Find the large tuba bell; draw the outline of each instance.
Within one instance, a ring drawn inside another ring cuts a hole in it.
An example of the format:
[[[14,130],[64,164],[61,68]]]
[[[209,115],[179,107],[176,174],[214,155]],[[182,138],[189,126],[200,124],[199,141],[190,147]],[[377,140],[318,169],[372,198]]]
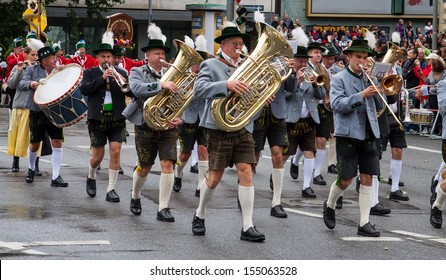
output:
[[[178,50],[178,53],[174,62],[160,79],[160,82],[170,81],[176,83],[179,92],[173,93],[167,90],[163,90],[156,95],[148,99],[144,104],[144,120],[151,129],[156,130],[167,130],[169,121],[180,116],[193,99],[193,85],[197,75],[189,70],[192,65],[199,65],[204,59],[192,48],[180,40],[173,40]]]
[[[262,22],[257,22],[256,25],[259,35],[257,45],[251,55],[245,55],[247,57],[240,67],[232,74],[229,80],[241,80],[248,84],[250,91],[241,96],[231,91],[227,98],[212,100],[212,116],[217,126],[224,131],[230,132],[239,130],[248,124],[251,119],[263,108],[267,99],[275,94],[279,89],[281,84],[291,73],[292,69],[288,69],[288,64],[287,60],[293,57],[293,52],[290,45],[276,29]]]

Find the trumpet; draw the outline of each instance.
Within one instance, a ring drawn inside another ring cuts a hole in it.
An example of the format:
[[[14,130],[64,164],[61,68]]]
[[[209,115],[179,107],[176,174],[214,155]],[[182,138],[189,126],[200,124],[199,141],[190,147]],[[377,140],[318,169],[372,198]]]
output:
[[[405,117],[403,121],[405,123],[411,123],[412,121],[410,117],[409,102],[409,95],[408,90],[404,88],[403,90],[405,93],[405,101],[406,105],[405,112]]]
[[[126,81],[124,77],[120,74],[118,72],[115,68],[107,63],[106,66],[108,67],[105,69],[111,69],[113,72],[113,77],[121,89],[122,92],[126,93],[130,91],[130,89],[129,85]]]
[[[315,71],[308,67],[302,67],[302,68],[298,70],[297,75],[302,74],[304,78],[304,82],[305,81],[309,83],[315,83],[319,86],[324,86],[326,82],[327,78],[323,75],[318,75]]]
[[[372,79],[367,73],[364,69],[362,64],[357,65],[361,68],[364,74],[367,78],[375,90],[377,91],[378,95],[393,117],[399,125],[402,131],[404,128],[399,119],[394,113],[392,109],[390,107],[386,100],[381,93],[378,88],[375,84]]]

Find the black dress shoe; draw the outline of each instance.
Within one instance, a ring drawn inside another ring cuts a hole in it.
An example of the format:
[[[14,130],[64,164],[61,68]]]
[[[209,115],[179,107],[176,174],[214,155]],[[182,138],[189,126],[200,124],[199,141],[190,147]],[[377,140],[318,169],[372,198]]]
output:
[[[205,225],[205,219],[201,219],[194,214],[193,220],[192,223],[192,229],[193,235],[205,235],[206,230]]]
[[[325,180],[324,179],[320,173],[319,175],[313,178],[313,184],[321,185],[325,185],[327,184]]]
[[[328,166],[328,170],[327,168],[328,173],[334,174],[338,174],[338,169],[336,165],[334,164],[330,164],[332,165]]]
[[[97,170],[101,170],[101,166],[100,165],[95,169]]]
[[[15,173],[19,172],[19,157],[14,156],[13,158],[13,162],[11,170],[14,174]]]
[[[56,178],[57,179],[51,180],[51,186],[56,187],[67,187],[68,185],[68,183],[64,181],[60,175]]]
[[[327,206],[327,201],[324,201],[323,210],[323,216],[324,224],[330,229],[334,229],[336,224],[335,214],[335,210]]]
[[[175,192],[179,192],[181,190],[182,186],[182,178],[176,177],[175,176],[173,185],[173,189]]]
[[[380,232],[375,229],[375,227],[369,222],[362,226],[363,227],[358,226],[358,230],[357,234],[362,236],[371,237],[378,237],[380,236]]]
[[[120,165],[119,170],[119,172],[118,173],[122,175],[124,174],[124,171]]]
[[[198,163],[194,164],[196,165],[190,167],[190,172],[193,173],[198,173]]]
[[[316,196],[314,192],[311,188],[310,186],[309,188],[307,188],[303,190],[302,191],[302,197],[307,198],[316,198]]]
[[[341,196],[337,199],[335,208],[338,209],[342,209],[343,207],[343,196]]]
[[[141,206],[141,202],[140,198],[136,199],[133,199],[132,197],[130,205],[130,209],[131,213],[137,216],[141,215],[142,210]]]
[[[115,190],[114,189],[112,190],[108,192],[107,191],[106,197],[106,201],[113,202],[120,202],[120,198]]]
[[[174,222],[175,220],[171,213],[169,208],[165,208],[160,211],[157,212],[157,220],[158,220],[166,222]]]
[[[294,180],[298,179],[299,175],[299,167],[298,165],[294,165],[292,161],[291,163],[290,170],[290,175]]]
[[[41,171],[40,173],[39,166],[39,161],[40,157],[37,157],[35,163],[35,176],[41,176],[43,175]]]
[[[435,192],[431,195],[430,200],[430,205],[432,206],[434,203],[437,197],[437,193]]]
[[[436,193],[436,187],[438,183],[438,180],[435,180],[435,174],[432,178],[431,182],[431,186],[430,189],[432,194]]]
[[[404,193],[400,190],[398,190],[394,192],[390,192],[389,198],[390,200],[403,201],[409,201],[409,197]]]
[[[279,204],[271,208],[270,215],[279,218],[287,218],[288,215],[287,214],[284,210],[282,206],[282,205]]]
[[[272,178],[272,174],[271,173],[269,180],[270,185],[269,185],[271,190],[273,191],[274,190],[274,186]]]
[[[432,208],[431,209],[430,222],[432,226],[433,226],[436,228],[441,228],[442,224],[442,211],[437,208],[438,207],[434,207]]]
[[[392,210],[384,207],[379,203],[378,202],[375,206],[371,207],[370,211],[370,215],[379,215],[377,216],[383,215],[390,214]]]
[[[87,177],[86,187],[86,191],[89,197],[93,197],[92,198],[96,196],[96,180],[91,179]]]
[[[34,180],[35,171],[34,171],[30,169],[28,169],[28,172],[26,177],[25,178],[26,182],[28,183],[32,183]]]
[[[387,183],[390,185],[392,185],[392,179],[393,178],[389,177]],[[403,187],[404,186],[404,182],[400,181],[399,181],[398,185],[399,187]]]
[[[247,230],[245,231],[241,230],[241,235],[240,239],[243,240],[255,242],[263,242],[265,239],[265,235],[257,230],[255,227],[251,227]]]
[[[200,197],[200,189],[196,189],[195,191],[195,195],[196,197]]]
[[[360,190],[360,182],[361,184],[360,179],[360,178],[358,175],[356,178],[356,184],[355,189],[358,194]]]

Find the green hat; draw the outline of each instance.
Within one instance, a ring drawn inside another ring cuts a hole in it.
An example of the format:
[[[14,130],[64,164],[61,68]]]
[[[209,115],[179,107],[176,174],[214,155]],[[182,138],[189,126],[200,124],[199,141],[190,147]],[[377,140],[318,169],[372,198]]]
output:
[[[117,45],[114,45],[113,48],[113,55],[116,56],[123,56],[123,49]]]
[[[32,39],[30,38],[36,39],[37,39],[37,38],[36,34],[32,31],[28,32],[28,33],[26,37],[26,39]]]
[[[23,42],[21,38],[16,38],[13,40],[13,44],[14,48],[16,48],[22,46],[23,46]]]
[[[158,48],[163,49],[166,53],[170,52],[170,48],[166,46],[165,45],[163,41],[164,40],[158,39],[149,39],[147,46],[146,46],[142,48],[141,49],[142,52],[146,52],[151,49],[154,48]]]
[[[80,40],[77,44],[76,42],[76,50],[82,47],[83,48],[85,48],[86,45],[84,40]]]
[[[107,43],[101,43],[98,48],[99,49],[93,50],[94,55],[95,54],[99,54],[97,53],[104,51],[112,52],[110,53],[114,54],[114,50],[113,46]]]
[[[40,48],[37,52],[39,61],[46,57],[51,56],[49,55],[54,55],[54,51],[51,47],[47,46],[46,46],[42,48]]]
[[[294,57],[306,58],[310,58],[313,56],[309,56],[308,53],[308,49],[305,47],[301,46],[297,46],[297,51],[294,55]]]
[[[326,50],[327,49],[320,44],[321,43],[315,42],[311,42],[308,46],[308,48],[307,46],[308,51],[312,49],[318,49],[322,51],[320,52],[325,52]]]
[[[60,44],[60,40],[58,43],[54,43],[52,46],[52,47],[55,53],[56,52],[57,52],[61,49]]]
[[[235,37],[240,37],[244,40],[243,41],[249,40],[250,36],[251,35],[243,33],[235,26],[229,26],[225,28],[222,31],[221,35],[215,38],[214,41],[216,43],[221,44],[221,41],[228,38]]]
[[[368,45],[368,41],[366,40],[353,40],[351,46],[343,50],[343,54],[347,54],[352,51],[363,52],[367,53],[369,57],[374,55],[374,53],[370,48]]]
[[[336,49],[336,48],[330,45],[328,46],[326,46],[327,52],[322,54],[324,57],[330,57],[334,56],[339,55],[339,53]]]

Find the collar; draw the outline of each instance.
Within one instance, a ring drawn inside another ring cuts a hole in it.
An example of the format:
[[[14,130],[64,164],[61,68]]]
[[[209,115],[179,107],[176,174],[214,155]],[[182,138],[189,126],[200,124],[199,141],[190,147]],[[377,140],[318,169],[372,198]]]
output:
[[[307,63],[309,67],[313,70],[315,70],[315,66],[309,61]]]
[[[362,79],[362,75],[364,75],[362,73],[358,75],[359,74],[354,73],[351,69],[349,65],[347,68],[348,73],[349,73],[353,76],[359,79]]]
[[[224,59],[235,66],[236,67],[240,66],[241,61],[242,61],[241,57],[238,58],[237,61],[233,61],[233,59],[231,58],[222,51],[220,54],[220,57]]]

